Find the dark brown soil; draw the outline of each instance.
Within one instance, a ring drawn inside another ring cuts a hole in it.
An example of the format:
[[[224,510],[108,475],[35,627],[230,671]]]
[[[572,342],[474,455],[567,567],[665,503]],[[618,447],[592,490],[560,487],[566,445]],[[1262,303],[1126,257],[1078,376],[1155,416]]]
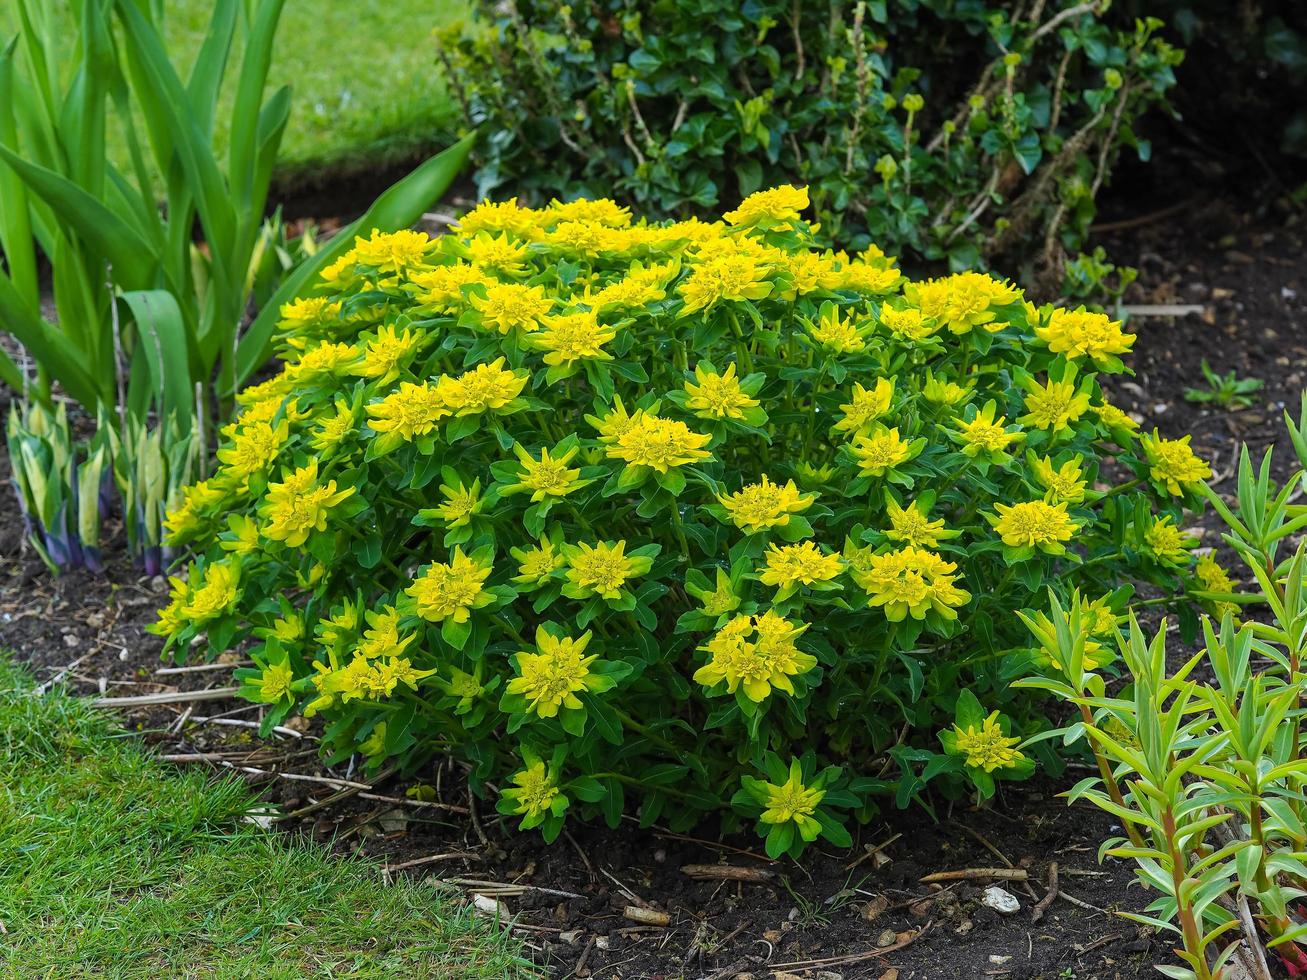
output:
[[[1065,786],[1039,780],[1010,788],[989,809],[943,811],[936,823],[920,812],[895,813],[862,829],[851,853],[815,852],[801,864],[766,861],[751,838],[718,842],[710,826],[698,840],[624,825],[618,832],[578,826],[550,847],[501,823],[485,801],[471,817],[458,769],[426,774],[444,805],[417,807],[403,802],[406,779],[377,780],[372,800],[354,795],[317,808],[333,787],[250,774],[283,813],[314,809],[278,824],[395,865],[433,858],[399,872],[464,880],[455,887],[498,895],[549,976],[639,978],[822,977],[942,980],[995,976],[1024,980],[1131,980],[1156,975],[1150,964],[1169,960],[1168,943],[1113,912],[1140,909],[1150,900],[1124,863],[1097,860],[1098,845],[1114,828],[1098,811],[1054,798]],[[1280,415],[1286,405],[1295,411],[1307,376],[1307,272],[1301,223],[1276,220],[1252,225],[1215,203],[1123,234],[1107,243],[1115,258],[1142,269],[1129,303],[1201,303],[1201,315],[1136,319],[1135,376],[1113,384],[1116,402],[1168,436],[1194,431],[1194,446],[1213,463],[1220,490],[1229,491],[1237,441],[1248,441],[1256,451],[1277,442],[1282,465],[1290,460]],[[227,670],[160,675],[159,642],[144,631],[167,588],[161,579],[142,579],[112,546],[107,574],[51,579],[23,544],[13,495],[0,494],[0,644],[28,662],[42,683],[59,678],[75,693],[115,697],[217,687],[230,683]],[[354,775],[346,766],[328,770],[314,759],[312,730],[263,743],[239,723],[258,719],[258,706],[222,699],[123,710],[124,721],[169,755],[213,755],[209,762],[340,779]],[[1266,382],[1253,407],[1234,412],[1189,404],[1183,389],[1200,383],[1203,357],[1215,368]],[[924,874],[980,867],[1010,867],[1029,880],[920,883]],[[1020,911],[1004,917],[979,902],[989,884],[1004,886],[1021,903]],[[718,866],[759,881],[691,878],[686,865]],[[1051,862],[1058,862],[1061,894],[1035,922],[1035,906],[1046,894]],[[1084,774],[1073,768],[1065,785]]]

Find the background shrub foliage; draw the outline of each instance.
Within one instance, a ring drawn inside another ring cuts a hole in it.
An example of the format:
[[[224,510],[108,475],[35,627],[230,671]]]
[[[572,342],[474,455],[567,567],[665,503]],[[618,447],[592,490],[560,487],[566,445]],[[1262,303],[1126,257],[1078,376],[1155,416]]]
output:
[[[443,752],[470,763],[473,788],[497,785],[502,810],[555,835],[567,813],[616,821],[626,809],[679,828],[716,813],[730,826],[755,817],[775,854],[820,836],[846,842],[845,817],[870,815],[880,797],[925,802],[928,782],[950,795],[1031,771],[1016,741],[1045,723],[1009,686],[1041,657],[1016,611],[1079,587],[1096,630],[1109,631],[1135,577],[1177,594],[1190,587],[1190,541],[1177,529],[1208,468],[1183,443],[1146,436],[1102,395],[1099,374],[1121,372],[1133,338],[1102,314],[1030,305],[1014,285],[975,272],[912,283],[876,247],[854,256],[813,248],[806,190],[781,187],[752,196],[722,221],[646,224],[606,199],[527,209],[512,202],[479,205],[448,237],[374,233],[325,271],[319,295],[284,307],[281,373],[243,392],[214,477],[193,487],[169,523],[176,540],[204,543],[156,628],[183,649],[205,635],[210,655],[250,638],[256,666],[239,672],[247,697],[270,704],[268,726],[294,711],[326,718],[325,743],[338,758],[360,750],[374,767],[396,756],[412,768]]]
[[[807,183],[825,239],[861,248],[869,242],[969,269],[996,252],[1026,247],[1056,261],[1064,246],[1075,252],[1094,213],[1093,200],[1125,145],[1147,158],[1150,147],[1136,138],[1133,122],[1171,87],[1181,53],[1155,35],[1161,21],[1140,18],[1121,30],[1100,20],[1109,3],[995,3],[924,0],[870,3],[709,0],[604,0],[564,6],[549,0],[482,0],[472,21],[440,30],[440,55],[469,119],[484,126],[478,182],[482,194],[507,183],[527,199],[608,195],[635,202],[652,215],[687,216],[785,180]]]

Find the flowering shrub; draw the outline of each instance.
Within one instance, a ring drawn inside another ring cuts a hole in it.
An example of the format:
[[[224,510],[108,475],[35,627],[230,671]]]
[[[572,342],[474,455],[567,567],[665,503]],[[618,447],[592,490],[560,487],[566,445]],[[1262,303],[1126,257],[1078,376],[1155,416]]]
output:
[[[469,764],[474,791],[496,784],[500,809],[555,836],[567,815],[617,820],[625,810],[682,828],[716,812],[730,825],[755,818],[771,853],[794,852],[818,836],[845,844],[847,816],[867,817],[885,795],[906,806],[932,783],[948,794],[1030,772],[1030,760],[1011,746],[1046,723],[1007,685],[1049,654],[1033,648],[1016,611],[1078,586],[1097,627],[1110,631],[1136,577],[1178,592],[1189,587],[1190,554],[1179,522],[1208,471],[1184,443],[1137,435],[1135,422],[1104,398],[1098,375],[1120,371],[1134,338],[1100,313],[1029,305],[1014,285],[975,272],[912,283],[875,247],[855,256],[812,249],[806,190],[785,186],[754,194],[722,221],[646,224],[608,200],[557,202],[542,210],[482,203],[447,237],[373,234],[325,272],[319,294],[284,308],[281,373],[241,393],[242,415],[225,431],[220,466],[168,519],[175,540],[201,548],[156,628],[182,649],[204,636],[211,654],[248,639],[256,666],[238,671],[246,697],[269,705],[268,726],[295,712],[325,718],[324,746],[337,759],[361,751],[372,768],[393,757],[411,766],[448,752]]]
[[[528,202],[602,194],[633,202],[651,214],[686,218],[786,179],[807,182],[823,238],[859,249],[870,240],[894,251],[948,261],[953,269],[973,267],[1002,251],[1059,259],[1063,250],[1077,251],[1093,218],[1095,198],[1123,149],[1148,159],[1149,144],[1135,135],[1137,120],[1167,97],[1181,53],[1159,37],[1161,22],[1149,15],[1161,0],[1136,4],[1136,12],[1120,17],[1105,3],[1056,2],[1024,4],[947,0],[837,4],[784,0],[593,0],[579,5],[550,0],[477,0],[470,20],[438,31],[437,52],[468,120],[487,136],[477,145],[479,193],[510,188]]]

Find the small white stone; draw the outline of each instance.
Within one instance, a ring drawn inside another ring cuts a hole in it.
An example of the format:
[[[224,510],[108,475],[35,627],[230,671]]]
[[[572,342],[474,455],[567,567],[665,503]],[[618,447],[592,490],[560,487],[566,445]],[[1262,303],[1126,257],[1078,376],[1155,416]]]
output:
[[[997,886],[991,886],[985,889],[981,900],[984,905],[1004,915],[1014,914],[1020,910],[1020,903],[1016,897],[1004,889]]]

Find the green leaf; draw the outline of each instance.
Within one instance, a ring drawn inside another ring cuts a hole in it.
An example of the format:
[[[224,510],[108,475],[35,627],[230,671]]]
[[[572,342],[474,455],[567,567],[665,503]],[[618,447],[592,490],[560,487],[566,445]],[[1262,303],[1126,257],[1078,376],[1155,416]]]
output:
[[[153,286],[153,273],[159,259],[154,248],[127,223],[93,196],[62,175],[18,156],[8,146],[0,146],[0,156],[26,184],[30,191],[51,208],[63,223],[75,230],[93,252],[104,257],[112,266],[114,280],[126,288],[137,289]]]
[[[187,331],[178,302],[170,292],[162,290],[124,292],[121,297],[137,327],[138,337],[138,356],[144,356],[149,367],[152,392],[160,405],[163,416],[175,418],[183,435],[190,432],[195,413],[195,392],[191,390],[191,379],[198,374],[191,369]]]

